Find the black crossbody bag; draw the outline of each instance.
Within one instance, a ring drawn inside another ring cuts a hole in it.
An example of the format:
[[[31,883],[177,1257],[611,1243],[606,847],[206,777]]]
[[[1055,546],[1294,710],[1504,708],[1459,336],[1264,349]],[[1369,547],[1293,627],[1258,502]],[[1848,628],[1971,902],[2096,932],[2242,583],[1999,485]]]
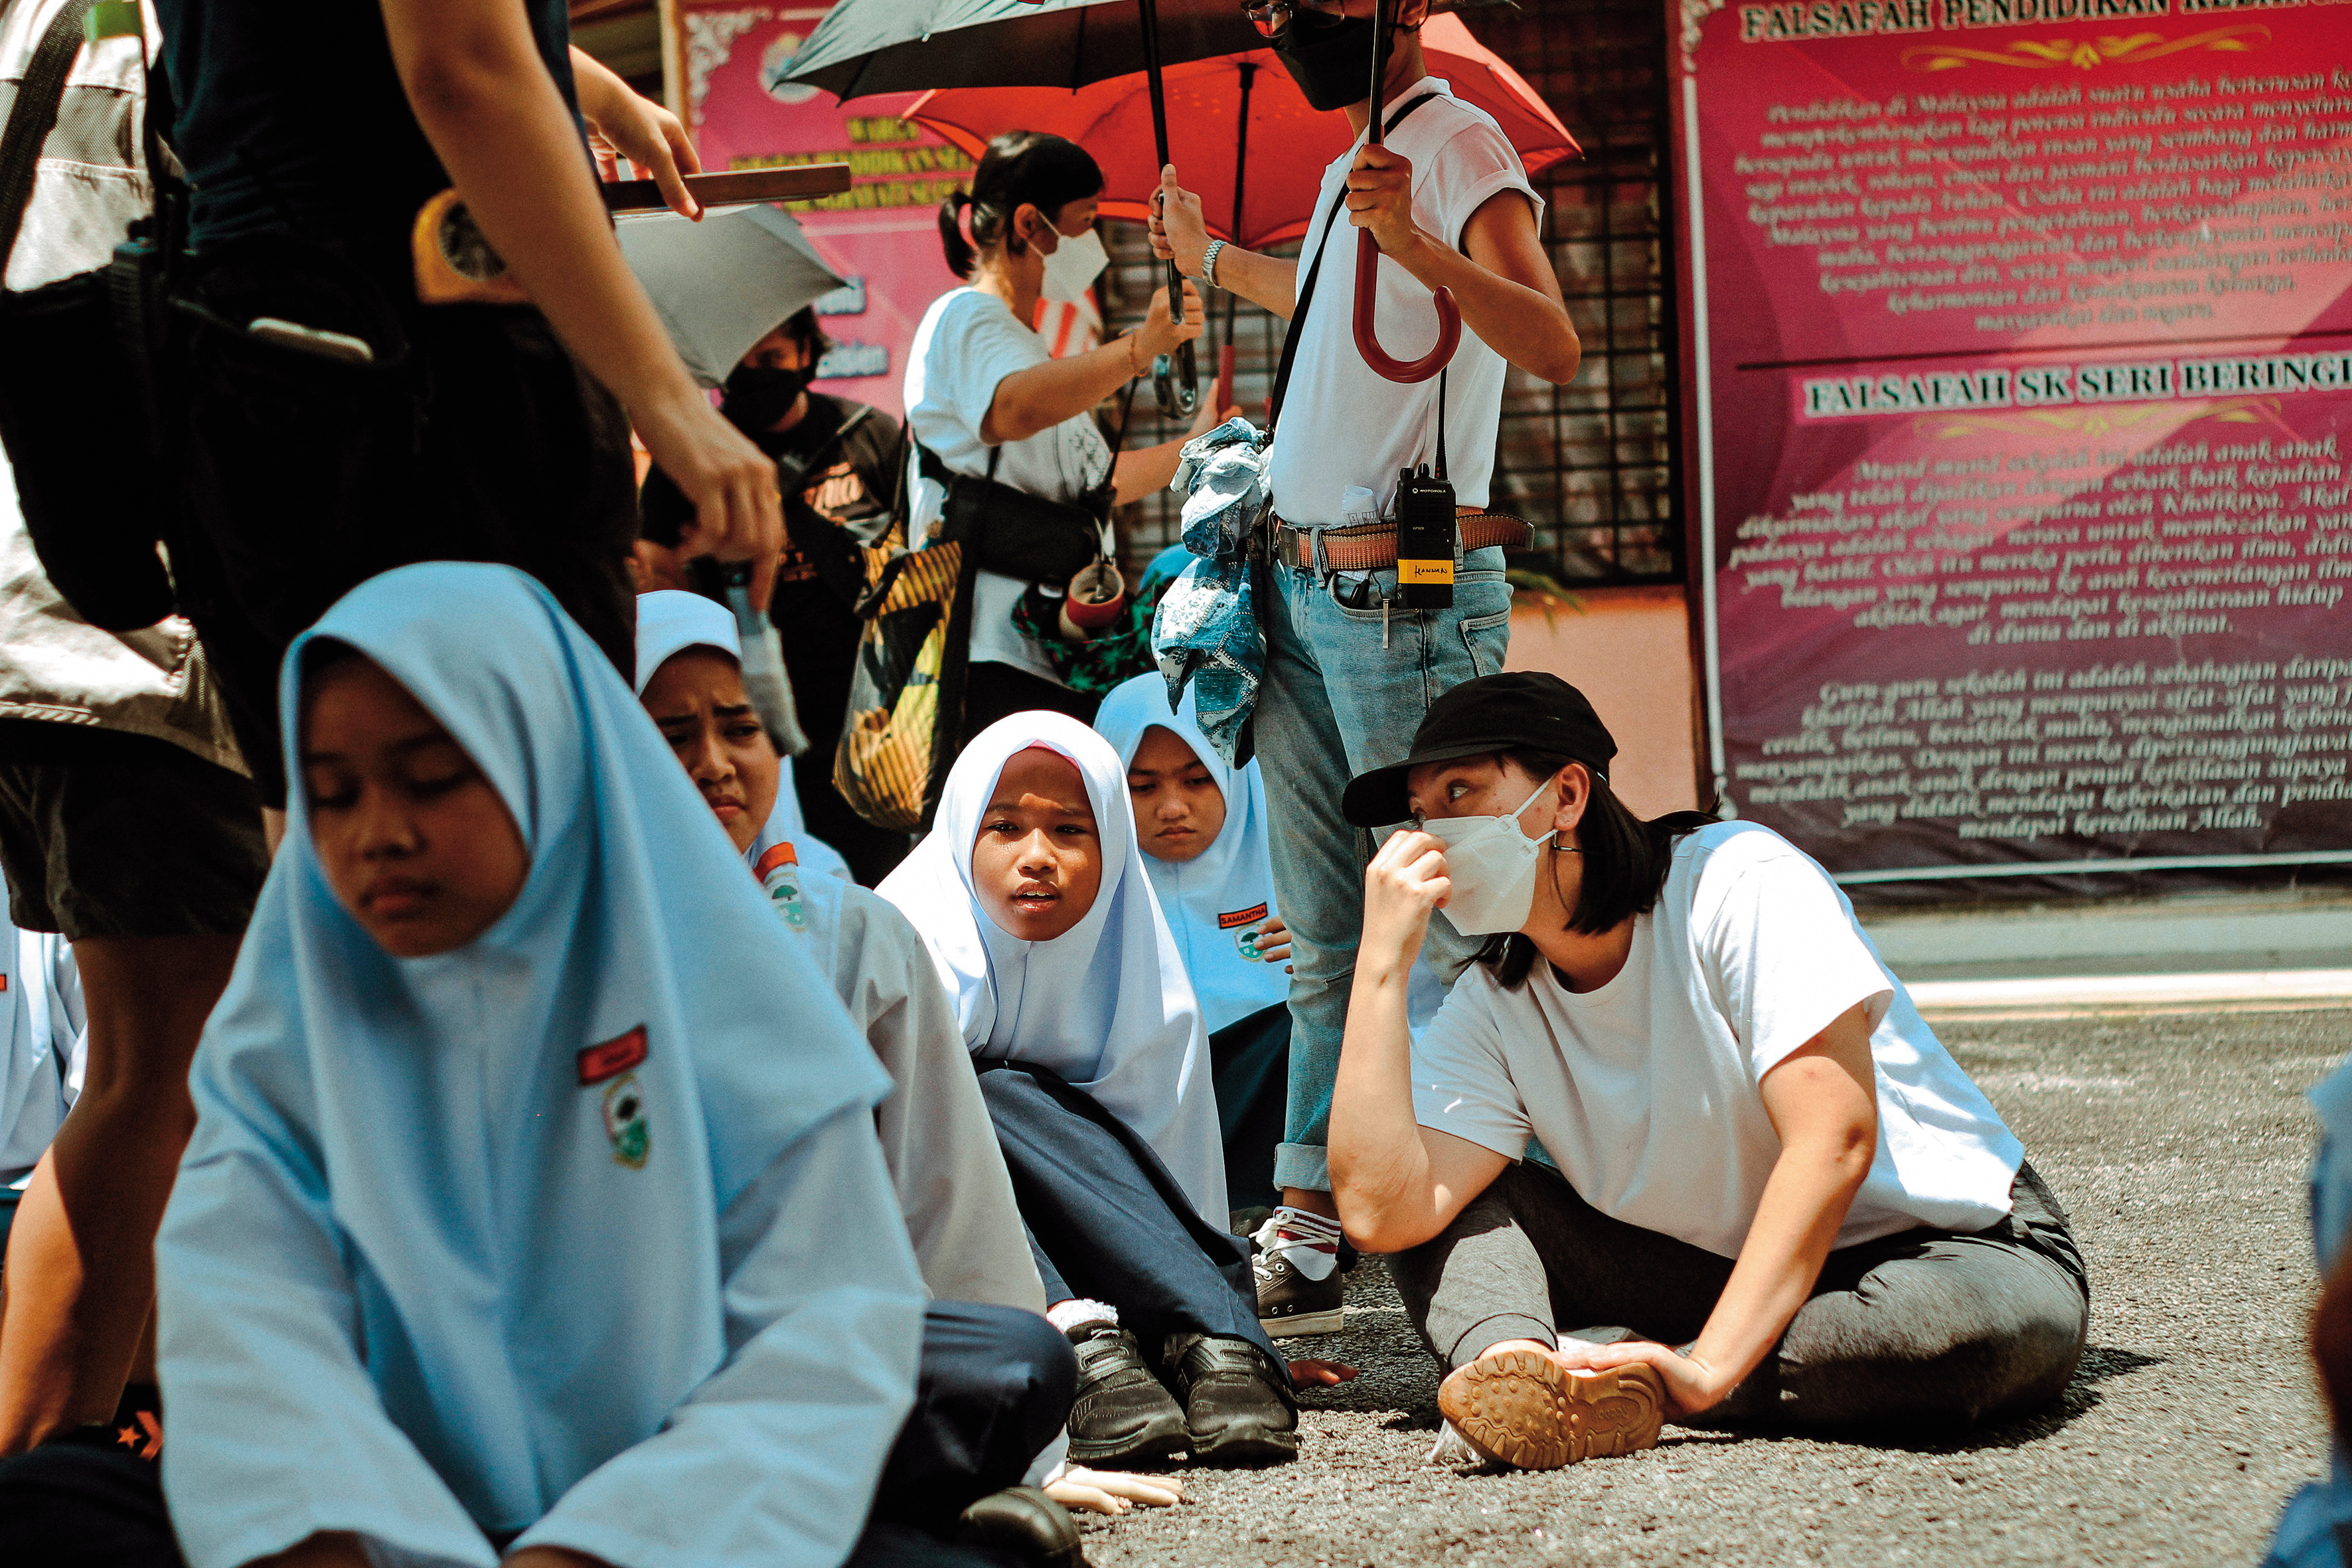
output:
[[[153,214],[135,225],[110,264],[23,292],[0,291],[0,442],[6,449],[26,525],[47,577],[83,618],[105,630],[126,631],[150,626],[173,611],[174,593],[155,545],[173,533],[185,503],[163,456],[154,371],[166,264],[180,247],[185,188],[165,172],[157,121],[170,117],[160,74],[150,72],[142,154],[158,198]],[[58,122],[68,74],[80,51],[90,0],[68,0],[53,19],[32,56],[0,139],[0,277],[16,247],[31,198],[42,149]]]
[[[935,539],[963,543],[979,569],[1059,587],[1097,559],[1110,492],[1111,476],[1087,492],[1085,503],[1059,502],[1035,496],[995,479],[1003,447],[991,447],[986,478],[953,473],[928,447],[916,444],[921,475],[946,488],[945,505],[932,532]]]

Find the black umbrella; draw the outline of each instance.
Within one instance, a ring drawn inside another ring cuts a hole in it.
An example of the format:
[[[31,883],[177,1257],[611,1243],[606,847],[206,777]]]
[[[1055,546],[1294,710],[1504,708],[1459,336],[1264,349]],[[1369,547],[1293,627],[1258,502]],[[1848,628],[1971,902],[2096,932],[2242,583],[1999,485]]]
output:
[[[1159,0],[1155,27],[1142,27],[1125,0],[841,0],[799,49],[783,79],[823,87],[841,99],[935,88],[1036,86],[1076,87],[1150,69],[1155,61],[1176,63],[1265,47],[1265,41],[1234,0]]]

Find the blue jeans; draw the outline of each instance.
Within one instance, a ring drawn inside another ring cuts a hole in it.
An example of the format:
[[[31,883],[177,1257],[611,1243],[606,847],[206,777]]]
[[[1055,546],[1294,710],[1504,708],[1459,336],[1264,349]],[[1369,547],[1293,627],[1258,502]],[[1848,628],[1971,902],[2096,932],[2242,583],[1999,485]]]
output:
[[[1276,565],[1268,567],[1260,614],[1268,647],[1255,713],[1255,742],[1269,806],[1270,846],[1280,910],[1293,936],[1292,1026],[1285,1138],[1276,1153],[1276,1185],[1328,1192],[1328,1122],[1361,923],[1363,870],[1381,838],[1345,823],[1340,796],[1352,775],[1402,760],[1433,700],[1464,680],[1499,672],[1508,646],[1511,597],[1499,547],[1466,553],[1457,575],[1454,608],[1439,611],[1387,610],[1379,602],[1396,594],[1394,570],[1373,573],[1370,607],[1351,607],[1336,597],[1331,575]],[[1423,954],[1449,986],[1486,940],[1462,937],[1443,919],[1433,921]]]

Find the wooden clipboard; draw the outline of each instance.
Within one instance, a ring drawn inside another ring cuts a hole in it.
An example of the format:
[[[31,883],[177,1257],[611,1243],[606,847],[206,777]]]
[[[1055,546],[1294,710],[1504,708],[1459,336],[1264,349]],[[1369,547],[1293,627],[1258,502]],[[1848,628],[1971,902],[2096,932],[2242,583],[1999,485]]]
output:
[[[687,175],[684,180],[690,193],[706,207],[748,203],[806,200],[845,193],[851,187],[851,166],[845,163],[830,163]],[[660,210],[667,206],[656,183],[648,179],[606,183],[601,187],[609,211],[617,214]]]
[[[412,234],[412,258],[418,299],[425,304],[467,303],[526,304],[529,298],[476,226],[454,188],[439,192],[419,210]],[[707,207],[757,202],[803,200],[845,192],[851,185],[851,169],[845,162],[770,169],[686,175],[687,187]],[[661,211],[667,205],[653,180],[604,183],[600,187],[610,213]]]

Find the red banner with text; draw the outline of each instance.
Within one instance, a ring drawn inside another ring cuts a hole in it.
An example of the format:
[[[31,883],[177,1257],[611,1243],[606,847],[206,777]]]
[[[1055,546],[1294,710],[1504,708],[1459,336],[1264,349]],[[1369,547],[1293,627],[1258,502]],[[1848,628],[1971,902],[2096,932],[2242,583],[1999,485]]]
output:
[[[971,161],[961,151],[897,116],[918,94],[867,98],[844,107],[822,89],[781,80],[793,57],[830,8],[681,2],[675,6],[676,58],[683,66],[685,118],[705,167],[715,172],[844,160],[852,165],[854,184],[846,194],[791,206],[820,256],[848,282],[817,306],[822,324],[836,346],[820,369],[829,390],[899,416],[906,350],[926,308],[958,281],[944,265],[936,221],[940,200],[967,181]]]
[[[1716,782],[1734,810],[1785,833],[1851,883],[2150,864],[2242,874],[2244,867],[2352,858],[2352,5],[2167,0],[1839,0],[1758,5],[1681,0],[1676,98],[1689,416]]]

